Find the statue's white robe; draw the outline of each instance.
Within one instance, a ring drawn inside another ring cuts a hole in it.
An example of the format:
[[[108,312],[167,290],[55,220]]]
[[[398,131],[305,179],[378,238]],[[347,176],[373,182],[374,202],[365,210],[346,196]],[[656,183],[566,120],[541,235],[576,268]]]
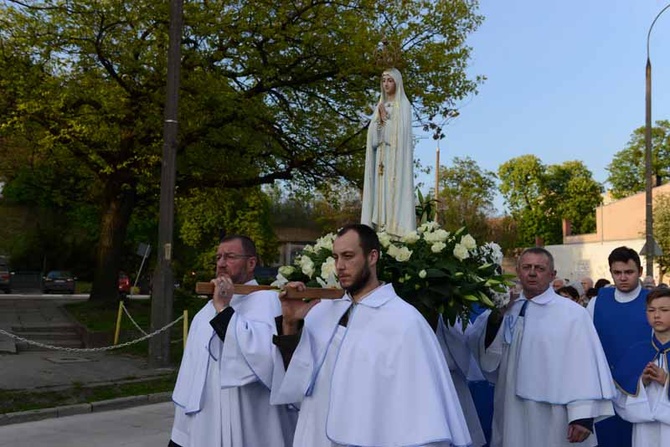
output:
[[[388,99],[382,86],[379,104],[383,104],[389,116],[385,122],[381,122],[378,107],[376,107],[369,126],[367,135],[361,222],[379,231],[383,230],[395,236],[400,237],[416,229],[413,147],[414,143],[412,133],[412,107],[405,93],[401,73],[394,68],[383,72],[392,76],[396,84],[396,92],[393,101]]]

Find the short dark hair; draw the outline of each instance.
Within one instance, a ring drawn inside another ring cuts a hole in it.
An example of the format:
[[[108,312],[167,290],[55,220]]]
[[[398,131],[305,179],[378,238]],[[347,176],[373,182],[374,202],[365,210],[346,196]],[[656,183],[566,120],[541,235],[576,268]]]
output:
[[[604,278],[601,278],[597,280],[594,286],[595,289],[597,290],[611,284],[610,281]]]
[[[580,298],[579,293],[575,287],[571,286],[565,286],[556,290],[556,293],[560,295],[562,293],[566,293],[575,301],[579,301]]]
[[[664,287],[659,287],[652,289],[648,294],[646,298],[646,305],[650,305],[652,301],[659,298],[668,297],[670,298],[670,288]]]
[[[621,262],[626,263],[631,260],[633,260],[637,266],[638,270],[641,268],[641,261],[639,256],[637,252],[630,248],[625,246],[621,246],[614,249],[610,254],[608,258],[609,267],[611,268],[612,264],[616,262]]]
[[[543,255],[547,257],[549,261],[549,266],[550,270],[554,271],[554,259],[552,254],[546,249],[542,247],[530,247],[523,250],[517,261],[517,267],[524,255],[529,254],[534,254]]]
[[[257,257],[257,252],[256,247],[253,241],[249,237],[242,235],[233,234],[222,238],[219,243],[222,243],[236,241],[240,241],[244,254],[251,257]]]
[[[350,231],[354,231],[358,234],[360,246],[362,247],[364,255],[368,255],[373,250],[375,250],[381,254],[381,249],[379,239],[376,232],[370,227],[364,224],[347,224],[337,232],[337,237],[340,237]]]

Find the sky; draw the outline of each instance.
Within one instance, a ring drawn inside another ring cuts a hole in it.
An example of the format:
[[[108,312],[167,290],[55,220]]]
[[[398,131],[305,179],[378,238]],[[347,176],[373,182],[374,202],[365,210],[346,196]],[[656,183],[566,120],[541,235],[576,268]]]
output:
[[[515,157],[527,154],[537,155],[546,166],[579,159],[591,170],[596,181],[605,183],[608,176],[607,168],[615,153],[625,148],[633,131],[645,123],[645,74],[647,33],[655,17],[670,1],[666,0],[480,0],[479,13],[484,16],[484,23],[467,39],[473,53],[468,71],[470,76],[483,75],[488,79],[478,88],[478,92],[458,104],[460,114],[445,126],[446,137],[439,143],[441,165],[449,165],[454,157],[471,157],[484,169],[496,172],[501,164]],[[652,30],[649,47],[652,66],[652,121],[670,118],[670,8],[659,17]],[[415,155],[423,165],[434,166],[437,143],[419,132]],[[434,186],[434,175],[421,175],[418,179],[429,187]],[[504,200],[498,195],[494,203],[499,213],[504,211]]]

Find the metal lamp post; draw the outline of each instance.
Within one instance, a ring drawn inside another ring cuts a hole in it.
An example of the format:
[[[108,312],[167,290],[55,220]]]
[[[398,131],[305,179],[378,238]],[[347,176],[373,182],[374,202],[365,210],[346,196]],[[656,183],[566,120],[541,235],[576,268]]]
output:
[[[646,82],[645,105],[645,196],[646,227],[645,228],[645,247],[646,265],[645,270],[647,275],[653,276],[653,266],[655,242],[653,235],[653,222],[652,171],[652,144],[651,91],[651,75],[652,71],[650,57],[650,36],[653,28],[656,22],[663,12],[670,8],[670,4],[668,4],[656,15],[649,28],[647,35],[647,57],[645,75]]]

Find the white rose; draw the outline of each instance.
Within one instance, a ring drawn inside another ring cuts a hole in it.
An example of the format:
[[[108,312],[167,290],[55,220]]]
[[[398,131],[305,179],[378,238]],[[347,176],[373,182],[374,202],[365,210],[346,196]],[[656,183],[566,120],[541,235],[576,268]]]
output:
[[[287,277],[294,273],[295,269],[293,266],[282,266],[278,268],[279,275],[280,273],[283,277]]]
[[[317,240],[315,244],[314,251],[318,252],[321,249],[325,249],[332,252],[334,237],[336,236],[332,233],[330,233],[318,239]]]
[[[302,272],[310,278],[311,278],[314,273],[314,264],[311,258],[307,256],[302,256],[300,259],[299,264],[301,268]]]
[[[314,249],[312,245],[306,245],[303,250],[305,252],[314,252]]]
[[[416,243],[419,239],[420,238],[419,234],[415,231],[412,231],[407,233],[402,237],[401,241],[407,244],[412,244]]]
[[[418,275],[419,275],[419,277],[423,279],[424,278],[427,276],[427,273],[425,269],[424,269],[420,271]]]
[[[387,248],[387,252],[389,256],[395,258],[398,252],[398,247],[393,244],[389,244]]]
[[[405,262],[411,258],[412,252],[406,247],[402,247],[397,250],[397,254],[393,257],[399,262]]]
[[[391,243],[391,238],[389,234],[385,232],[380,232],[382,233],[378,233],[378,236],[381,246],[385,248],[388,248]]]
[[[433,221],[429,221],[421,225],[418,230],[419,233],[431,232],[438,228],[439,228],[439,224],[437,222]]]
[[[440,253],[446,246],[447,245],[443,242],[436,242],[431,245],[431,251],[434,253]]]
[[[461,244],[457,243],[454,248],[453,253],[454,256],[461,261],[469,257],[469,254],[467,248]]]
[[[324,279],[327,280],[331,277],[335,276],[336,269],[334,257],[328,257],[325,262],[321,266],[321,272],[320,276]]]
[[[428,243],[441,242],[445,242],[449,236],[449,232],[446,231],[442,229],[439,229],[431,233],[428,233],[424,234],[424,238]]]
[[[461,244],[468,250],[474,250],[476,247],[476,241],[471,235],[467,234],[461,238],[460,244]]]

